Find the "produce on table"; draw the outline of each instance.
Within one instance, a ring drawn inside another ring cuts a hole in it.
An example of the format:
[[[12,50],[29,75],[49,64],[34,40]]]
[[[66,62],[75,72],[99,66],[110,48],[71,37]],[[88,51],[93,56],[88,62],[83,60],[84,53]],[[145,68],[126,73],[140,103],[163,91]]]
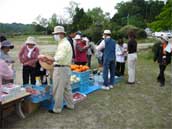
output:
[[[32,95],[36,95],[40,94],[40,91],[34,89],[30,87],[27,87],[26,90],[28,92],[32,94]]]
[[[73,94],[73,99],[74,103],[76,103],[84,100],[84,98],[85,100],[87,96],[86,95],[79,92],[77,92]]]
[[[79,82],[80,80],[80,78],[75,75],[72,75],[70,78],[70,80],[72,84],[75,83]]]
[[[84,65],[78,65],[72,64],[70,67],[72,71],[79,72],[83,72],[88,70],[90,68],[88,66]]]

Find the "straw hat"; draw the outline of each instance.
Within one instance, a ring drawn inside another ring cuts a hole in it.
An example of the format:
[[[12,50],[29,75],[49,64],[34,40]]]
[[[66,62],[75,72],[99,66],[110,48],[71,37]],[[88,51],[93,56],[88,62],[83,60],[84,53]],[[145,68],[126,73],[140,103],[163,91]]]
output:
[[[53,64],[49,65],[51,64],[47,64],[47,63],[40,60],[39,61],[39,62],[42,68],[46,69],[47,70],[53,70]]]
[[[31,44],[36,45],[37,43],[35,38],[30,36],[29,36],[25,42],[27,44]]]
[[[55,25],[53,34],[64,33],[65,34],[66,33],[63,26],[56,26]]]
[[[109,30],[104,30],[104,34],[111,34],[111,31]]]
[[[43,59],[44,57],[49,58],[51,59],[52,57],[45,55],[47,56],[43,55],[39,55],[38,57],[40,65],[41,65],[41,67],[47,70],[53,70],[53,63],[51,64],[46,63],[48,62],[43,61]]]

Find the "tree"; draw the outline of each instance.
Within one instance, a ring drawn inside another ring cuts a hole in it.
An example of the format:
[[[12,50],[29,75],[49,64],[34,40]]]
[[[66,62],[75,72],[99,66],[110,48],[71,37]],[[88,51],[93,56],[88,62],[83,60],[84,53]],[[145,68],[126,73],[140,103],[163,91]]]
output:
[[[152,22],[153,23],[148,24],[150,28],[151,27],[154,31],[169,30],[172,30],[172,1],[170,0],[168,0],[166,4],[162,10],[162,12],[156,17],[156,21]]]
[[[102,9],[97,7],[98,8],[93,8],[91,11],[90,8],[86,14],[90,17],[92,18],[93,24],[102,24],[103,26],[106,17],[105,16],[107,15],[103,14],[103,10]]]
[[[41,17],[41,15],[40,15],[36,17],[36,21],[32,22],[32,26],[33,25],[36,32],[43,33],[47,33],[48,21],[46,18]]]
[[[73,21],[72,20],[76,13],[76,8],[77,8],[79,4],[77,2],[71,1],[69,3],[69,7],[66,7],[65,9],[69,15],[68,25],[69,23],[70,25]]]
[[[85,13],[83,8],[81,8],[81,9],[77,7],[76,10],[75,8],[76,13],[73,18],[73,21],[72,26],[74,26],[75,30],[84,30],[88,28],[92,23],[92,21],[91,17],[87,16],[87,14]]]
[[[114,22],[116,22],[118,25],[123,26],[129,24],[142,28],[144,28],[146,27],[148,22],[152,22],[155,18],[160,13],[162,8],[163,8],[164,4],[162,1],[155,1],[151,0],[147,1],[143,0],[133,0],[130,2],[122,2],[117,4],[115,8],[117,9],[117,12],[113,17],[111,21]]]

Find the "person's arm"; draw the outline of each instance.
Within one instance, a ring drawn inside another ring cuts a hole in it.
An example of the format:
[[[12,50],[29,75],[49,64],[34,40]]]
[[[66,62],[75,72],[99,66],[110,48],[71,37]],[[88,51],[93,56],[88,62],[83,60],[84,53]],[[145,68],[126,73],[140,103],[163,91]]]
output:
[[[8,65],[4,60],[0,60],[0,74],[1,78],[7,79],[8,80],[13,79],[13,71],[11,67],[9,66]]]
[[[96,47],[96,50],[100,51],[105,48],[105,41],[103,39],[100,44]]]
[[[81,52],[82,52],[88,49],[88,46],[81,47],[79,44],[76,44],[76,49],[77,49]]]
[[[96,52],[96,48],[94,43],[92,42],[90,45],[90,47],[94,55]]]

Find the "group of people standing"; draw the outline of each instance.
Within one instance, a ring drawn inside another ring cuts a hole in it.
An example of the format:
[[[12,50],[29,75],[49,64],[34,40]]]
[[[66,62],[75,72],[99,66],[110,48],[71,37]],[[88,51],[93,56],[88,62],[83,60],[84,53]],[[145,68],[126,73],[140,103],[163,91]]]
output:
[[[125,68],[125,64],[127,57],[128,59],[128,84],[134,84],[135,82],[135,72],[136,68],[137,52],[137,43],[135,39],[136,38],[135,33],[131,31],[131,32],[128,33],[128,39],[129,37],[128,45],[124,43],[123,39],[124,38],[120,37],[117,42],[111,37],[111,31],[109,30],[104,30],[102,42],[101,40],[100,44],[95,48],[99,51],[101,51],[103,50],[102,58],[103,70],[103,74],[104,84],[101,89],[108,90],[114,87],[115,85],[115,75],[120,76],[124,76]],[[110,71],[110,80],[108,77]]]
[[[136,80],[136,73],[137,51],[137,43],[135,33],[132,31],[128,33],[128,44],[125,44],[121,36],[116,42],[111,36],[112,35],[110,30],[104,30],[101,42],[97,46],[93,43],[90,37],[85,36],[78,32],[79,33],[72,32],[68,35],[67,35],[63,26],[55,26],[53,34],[54,38],[57,43],[57,48],[55,52],[54,57],[50,57],[45,55],[40,55],[36,40],[34,37],[28,37],[21,49],[18,56],[20,61],[23,66],[23,85],[30,83],[35,85],[35,77],[41,75],[43,81],[47,71],[40,66],[39,61],[40,60],[54,67],[52,81],[53,79],[53,92],[54,106],[52,110],[49,110],[50,113],[60,113],[62,110],[63,101],[65,101],[68,109],[74,109],[74,105],[72,95],[72,91],[70,83],[70,79],[71,71],[70,66],[72,62],[79,65],[85,65],[88,63],[89,66],[91,66],[91,55],[98,53],[99,57],[101,54],[101,61],[99,59],[99,63],[101,62],[103,68],[103,77],[104,81],[102,89],[107,90],[112,89],[115,85],[115,75],[124,76],[125,70],[125,66],[126,60],[128,65],[128,79],[127,84],[135,84]],[[2,79],[9,80],[14,76],[11,65],[8,65],[9,62],[11,64],[15,62],[8,54],[9,51],[14,48],[14,45],[4,37],[1,37],[0,66],[6,68],[5,72],[0,68],[0,86],[2,83]],[[166,84],[165,83],[164,72],[166,65],[170,63],[169,57],[170,55],[164,50],[167,44],[167,40],[164,38],[162,38],[162,44],[158,48],[155,55],[156,55],[154,61],[158,60],[160,67],[160,73],[157,79],[162,85]],[[163,43],[166,41],[164,45]]]
[[[29,36],[20,50],[19,53],[18,57],[20,61],[23,66],[22,71],[22,75],[23,85],[27,84],[31,84],[34,85],[36,81],[35,80],[36,76],[40,76],[41,78],[42,84],[46,83],[46,80],[42,78],[46,75],[46,70],[41,67],[38,60],[39,50],[38,46],[37,48],[37,43],[35,38]],[[7,40],[5,36],[1,36],[1,43],[0,56],[0,60],[4,61],[7,66],[5,70],[8,74],[6,75],[11,75],[10,72],[10,70],[12,74],[13,73],[10,80],[8,76],[8,78],[2,78],[2,75],[1,78],[1,82],[0,84],[13,83],[14,81],[15,71],[14,66],[13,66],[15,62],[13,58],[9,55],[10,50],[14,48],[14,45],[8,40]],[[0,69],[3,70],[5,69]]]

